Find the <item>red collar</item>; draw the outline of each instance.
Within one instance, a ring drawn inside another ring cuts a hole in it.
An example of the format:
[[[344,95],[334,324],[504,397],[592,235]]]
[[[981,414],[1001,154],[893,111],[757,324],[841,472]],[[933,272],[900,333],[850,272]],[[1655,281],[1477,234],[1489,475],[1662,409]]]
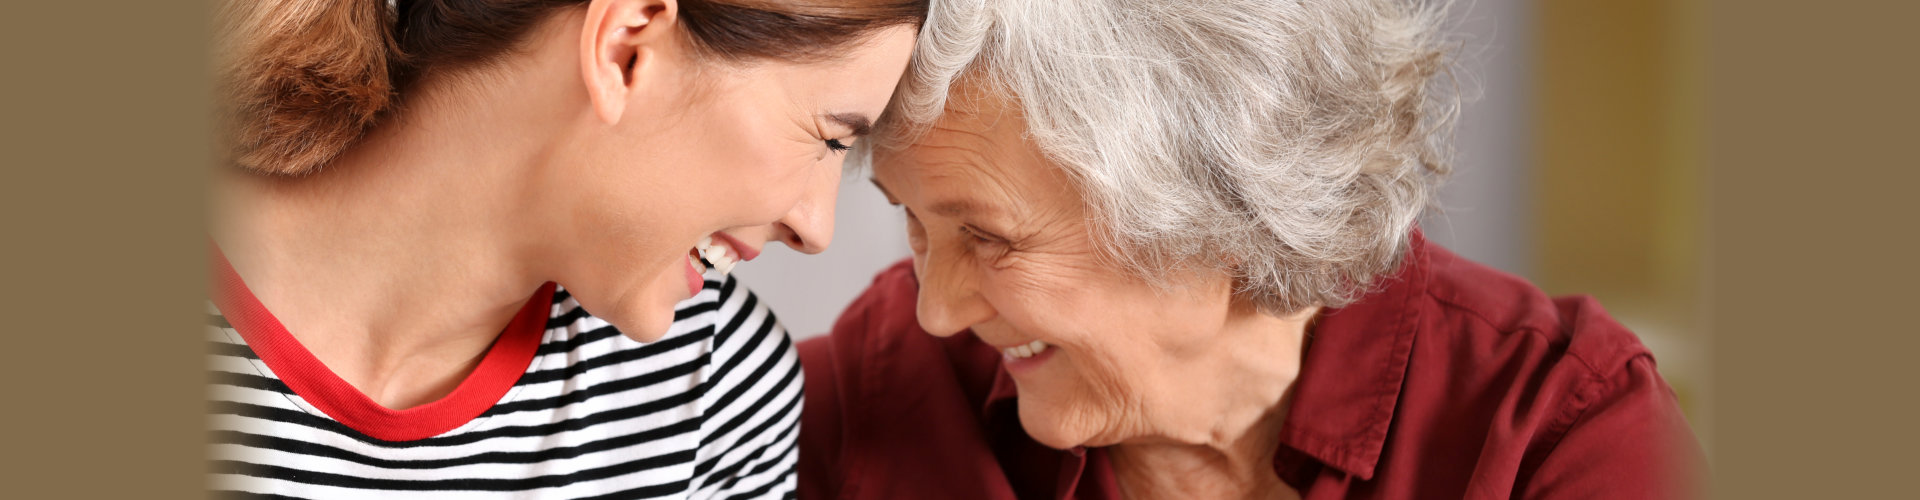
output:
[[[1281,433],[1282,443],[1362,480],[1371,479],[1385,442],[1406,375],[1422,309],[1416,301],[1425,296],[1430,276],[1430,247],[1417,229],[1411,236],[1410,249],[1398,273],[1379,279],[1368,296],[1346,307],[1324,311],[1314,329]]]
[[[477,367],[447,397],[402,411],[383,407],[334,374],[291,335],[246,286],[216,245],[210,247],[213,301],[234,329],[284,383],[316,408],[345,425],[368,436],[385,441],[411,441],[436,436],[460,427],[492,407],[510,390],[531,363],[544,334],[555,284],[550,282],[540,287],[498,336]]]
[[[1381,278],[1365,298],[1346,307],[1324,311],[1313,332],[1312,346],[1306,354],[1281,433],[1281,446],[1289,447],[1365,481],[1373,476],[1405,378],[1418,323],[1419,307],[1413,302],[1426,292],[1429,279],[1429,247],[1421,231],[1411,233],[1410,251],[1397,274]],[[984,418],[1017,400],[1017,386],[1004,368],[998,368],[981,409]],[[1361,371],[1354,367],[1372,367]]]

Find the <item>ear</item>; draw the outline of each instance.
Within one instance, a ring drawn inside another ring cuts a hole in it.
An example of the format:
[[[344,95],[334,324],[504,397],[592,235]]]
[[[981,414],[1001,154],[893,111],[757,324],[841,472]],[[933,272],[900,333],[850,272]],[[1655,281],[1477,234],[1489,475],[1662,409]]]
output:
[[[659,64],[660,55],[673,44],[672,34],[677,25],[677,0],[594,0],[589,4],[582,31],[580,50],[582,74],[591,103],[598,116],[609,125],[619,123],[643,68]]]

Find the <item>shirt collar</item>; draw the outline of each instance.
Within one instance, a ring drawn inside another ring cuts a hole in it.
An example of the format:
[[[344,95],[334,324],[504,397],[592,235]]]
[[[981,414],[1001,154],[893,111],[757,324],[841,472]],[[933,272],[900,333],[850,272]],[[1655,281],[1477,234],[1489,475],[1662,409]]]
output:
[[[1310,339],[1281,435],[1281,443],[1365,481],[1373,475],[1390,426],[1406,374],[1421,310],[1417,299],[1425,294],[1429,278],[1429,247],[1422,234],[1416,229],[1410,236],[1410,249],[1399,272],[1379,280],[1369,295],[1345,307],[1323,311],[1309,335]]]
[[[1399,272],[1379,280],[1369,295],[1345,307],[1323,311],[1310,335],[1310,344],[1294,387],[1287,418],[1281,430],[1281,443],[1362,480],[1371,479],[1378,462],[1406,374],[1420,314],[1417,298],[1424,295],[1429,281],[1429,248],[1421,231],[1415,229],[1410,236],[1409,252]],[[1017,399],[1017,387],[1002,365],[994,371],[994,377],[981,411],[983,419]]]

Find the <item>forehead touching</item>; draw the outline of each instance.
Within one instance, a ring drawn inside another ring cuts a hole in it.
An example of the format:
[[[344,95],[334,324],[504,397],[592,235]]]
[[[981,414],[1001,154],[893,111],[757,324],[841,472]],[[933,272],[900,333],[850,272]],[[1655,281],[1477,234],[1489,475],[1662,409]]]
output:
[[[1024,122],[1002,97],[956,92],[943,115],[906,148],[876,150],[873,164],[876,181],[893,195],[913,197],[919,211],[949,216],[1006,210],[1005,203],[1023,201],[1035,183],[1056,183],[1048,174],[1050,170],[1035,147],[1026,139]]]

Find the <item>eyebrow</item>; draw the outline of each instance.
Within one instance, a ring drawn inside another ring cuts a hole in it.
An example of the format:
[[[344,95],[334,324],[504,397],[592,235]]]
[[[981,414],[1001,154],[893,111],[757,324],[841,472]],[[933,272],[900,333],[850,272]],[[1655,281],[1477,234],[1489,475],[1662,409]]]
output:
[[[989,214],[995,211],[990,208],[980,204],[970,199],[961,198],[941,201],[934,204],[929,210],[935,213],[952,217],[960,217],[973,214]]]
[[[867,136],[871,130],[872,120],[863,114],[855,113],[831,113],[822,116],[825,118],[840,124],[851,130],[853,136]]]

